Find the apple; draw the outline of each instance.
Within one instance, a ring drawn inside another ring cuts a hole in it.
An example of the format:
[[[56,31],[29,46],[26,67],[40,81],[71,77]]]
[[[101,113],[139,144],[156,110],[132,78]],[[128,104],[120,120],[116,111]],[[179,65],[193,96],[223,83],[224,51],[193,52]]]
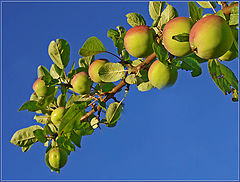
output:
[[[220,57],[219,56],[219,60],[226,61],[230,61],[236,58],[237,56],[238,58],[238,54],[234,44],[234,42],[231,47],[225,54]],[[232,29],[232,32],[234,37],[237,42],[238,42],[238,30],[236,29]]]
[[[124,38],[124,43],[125,47],[129,54],[133,56],[134,57],[140,58],[144,58],[150,55],[153,51],[152,45],[153,43],[153,32],[154,32],[149,26],[143,25],[139,25],[141,26],[136,26],[128,30]]]
[[[92,83],[90,79],[89,78],[88,74],[86,72],[82,71],[83,72],[80,72],[75,75],[74,76],[72,80],[71,79],[71,84],[73,88],[72,89],[73,91],[79,94],[86,94],[90,93]]]
[[[63,116],[65,113],[65,108],[64,107],[61,107],[57,108],[54,110],[53,111],[51,114],[51,120],[56,127],[58,128],[61,122],[61,120]]]
[[[38,97],[45,97],[50,95],[54,92],[55,88],[52,86],[48,87],[50,86],[46,86],[44,80],[42,80],[42,76],[40,77],[35,81],[33,85],[33,89]]]
[[[215,15],[210,15],[212,16],[207,16],[201,19],[194,24],[190,32],[189,41],[190,41],[190,45],[191,47],[200,58],[206,59],[210,59],[217,58],[221,56],[227,52],[231,47],[233,42],[233,36],[231,30],[231,29],[227,23],[222,17]]]
[[[68,158],[68,154],[67,153],[64,149],[57,147],[55,148],[50,149],[48,158],[50,166],[56,169],[60,169],[60,168],[64,167],[67,162]]]
[[[181,42],[174,39],[172,37],[180,34],[189,34],[192,26],[192,24],[190,20],[190,18],[184,17],[176,17],[168,22],[164,27],[163,32],[163,42],[164,46],[172,55],[180,57],[183,56],[190,54],[192,52],[191,49],[189,41],[187,41]]]
[[[167,66],[158,60],[154,61],[156,62],[153,62],[148,71],[148,77],[150,82],[153,86],[159,88],[157,89],[161,89],[167,86],[171,86],[175,83],[177,79],[178,73],[176,68]]]
[[[100,78],[99,73],[98,73],[100,68],[106,63],[109,62],[107,59],[97,59],[99,60],[95,60],[94,63],[93,61],[89,67],[88,71],[89,75],[92,80],[93,81],[97,83],[101,83],[102,82]]]

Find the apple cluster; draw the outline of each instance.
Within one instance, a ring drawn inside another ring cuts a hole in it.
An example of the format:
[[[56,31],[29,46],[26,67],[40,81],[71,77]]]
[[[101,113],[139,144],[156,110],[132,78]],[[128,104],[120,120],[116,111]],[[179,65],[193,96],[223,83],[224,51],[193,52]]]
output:
[[[237,57],[236,53],[233,50],[233,45],[234,35],[237,40],[238,33],[237,29],[231,29],[230,27],[222,17],[215,15],[208,15],[193,24],[190,18],[184,17],[177,17],[169,21],[164,27],[162,33],[162,43],[166,50],[172,55],[176,57],[180,57],[195,53],[196,56],[207,60],[217,58],[224,61],[230,61]],[[154,30],[150,26],[143,25],[132,27],[126,34],[124,40],[124,44],[127,51],[133,56],[139,58],[145,58],[154,52],[152,47],[155,40]],[[174,66],[164,64],[157,59],[150,67],[148,71],[148,77],[151,84],[160,89],[166,86],[170,86],[174,84],[177,78],[177,70]],[[175,39],[176,36],[182,36],[183,41]]]

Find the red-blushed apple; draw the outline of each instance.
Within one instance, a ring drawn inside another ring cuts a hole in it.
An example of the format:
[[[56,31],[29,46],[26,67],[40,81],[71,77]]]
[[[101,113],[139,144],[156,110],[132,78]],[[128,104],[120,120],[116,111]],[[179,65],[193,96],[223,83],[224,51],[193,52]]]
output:
[[[42,80],[42,76],[40,77],[35,81],[33,85],[33,89],[37,95],[39,97],[43,97],[51,95],[54,91],[55,90],[53,86],[46,86],[44,80]]]
[[[189,41],[178,41],[174,39],[173,40],[173,36],[184,34],[189,35],[192,25],[190,18],[184,17],[176,17],[168,22],[164,27],[163,32],[163,42],[164,46],[172,55],[180,57],[183,56],[190,54],[192,52],[191,49]]]
[[[97,59],[99,60],[95,60],[94,63],[93,61],[89,67],[88,72],[91,79],[93,81],[97,83],[98,83],[102,82],[100,78],[99,73],[98,73],[100,68],[106,63],[109,62],[107,59]]]
[[[210,15],[212,16],[207,16],[201,19],[194,24],[190,32],[189,40],[190,42],[191,47],[200,58],[206,59],[210,59],[217,58],[221,56],[227,52],[231,47],[233,42],[233,36],[231,30],[231,29],[227,23],[222,17],[215,15]]]
[[[141,26],[136,26],[128,30],[124,38],[124,44],[126,49],[129,53],[131,55],[134,57],[140,58],[144,58],[150,55],[153,51],[152,45],[153,43],[153,35],[154,31],[148,26],[144,25],[139,25]]]

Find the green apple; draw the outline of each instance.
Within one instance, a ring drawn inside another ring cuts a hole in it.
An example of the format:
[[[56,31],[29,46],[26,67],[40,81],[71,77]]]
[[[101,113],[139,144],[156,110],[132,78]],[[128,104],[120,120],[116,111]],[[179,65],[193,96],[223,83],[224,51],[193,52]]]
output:
[[[234,42],[231,47],[225,54],[220,57],[219,56],[219,60],[226,61],[230,61],[236,58],[237,56],[238,58],[238,52],[236,48]],[[234,37],[237,42],[238,42],[238,29],[232,29],[232,32]]]
[[[168,22],[164,27],[163,32],[163,42],[164,46],[172,55],[180,57],[183,56],[190,54],[192,52],[191,49],[189,41],[185,41],[181,42],[174,39],[173,40],[173,36],[179,35],[182,34],[189,34],[192,26],[192,24],[190,20],[190,18],[184,17],[176,17]]]
[[[83,71],[78,73],[73,77],[72,81],[71,79],[71,84],[73,88],[71,89],[75,92],[79,94],[86,94],[90,93],[92,83],[87,73]]]
[[[60,168],[64,167],[67,162],[68,158],[68,154],[67,153],[64,149],[57,147],[55,148],[50,149],[48,158],[49,160],[49,162],[50,166],[56,169],[60,169]]]
[[[98,73],[100,68],[106,63],[109,62],[107,59],[99,59],[97,60],[96,60],[92,63],[91,64],[89,67],[88,71],[89,75],[92,80],[93,81],[97,83],[98,83],[102,82],[100,78],[99,73]]]
[[[51,120],[56,127],[58,128],[65,113],[65,109],[64,107],[60,107],[58,108],[57,108],[54,110],[53,111],[51,114]]]
[[[125,47],[129,54],[133,56],[134,57],[140,58],[144,58],[150,55],[153,51],[152,45],[153,43],[153,35],[154,31],[148,26],[144,25],[139,25],[141,26],[136,26],[128,30],[124,38],[124,43]]]
[[[167,86],[171,86],[175,83],[177,79],[178,73],[176,68],[167,66],[158,60],[154,61],[156,62],[153,62],[148,71],[148,77],[150,82],[153,86],[159,88],[157,89],[161,89]]]
[[[190,42],[191,47],[200,58],[206,59],[210,59],[217,58],[221,56],[227,52],[231,47],[233,42],[233,36],[231,30],[231,29],[227,23],[222,17],[215,15],[210,15],[212,16],[207,16],[201,19],[195,23],[190,32],[189,40]]]
[[[50,95],[54,92],[55,88],[53,86],[49,86],[51,87],[45,85],[45,83],[42,79],[42,76],[40,77],[35,81],[33,85],[33,89],[39,98],[40,97],[45,97]]]

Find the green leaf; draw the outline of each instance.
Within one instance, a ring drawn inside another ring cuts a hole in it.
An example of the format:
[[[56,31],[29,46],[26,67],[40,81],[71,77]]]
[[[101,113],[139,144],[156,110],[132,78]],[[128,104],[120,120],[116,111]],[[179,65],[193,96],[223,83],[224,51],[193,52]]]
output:
[[[95,90],[100,90],[102,92],[108,92],[112,90],[116,85],[111,82],[106,82],[108,83],[100,83],[96,85]]]
[[[91,56],[101,53],[106,52],[106,49],[100,40],[96,37],[91,37],[88,39],[87,40],[79,51],[79,54],[84,57]]]
[[[174,18],[178,16],[177,10],[172,6],[170,4],[167,3],[166,2],[167,6],[164,11],[163,11],[161,15],[160,22],[161,26],[163,26],[169,21]]]
[[[117,119],[118,121],[121,115],[121,113],[123,109],[122,104],[117,102],[113,102],[115,103],[111,103],[108,108],[106,112],[106,117],[107,123],[113,123],[117,122]]]
[[[127,19],[127,21],[129,24],[130,25],[133,27],[141,25],[146,25],[146,21],[144,20],[143,16],[138,13],[130,13],[126,15]]]
[[[121,26],[119,26],[115,27],[119,30],[109,29],[107,33],[107,37],[111,38],[114,43],[114,45],[117,49],[118,55],[123,54],[124,46],[124,37],[126,33],[126,29],[125,28]],[[125,53],[125,55],[123,55],[126,61],[126,55],[129,53]]]
[[[135,67],[136,66],[137,66],[143,62],[143,61],[140,57],[139,59],[132,61],[131,65]]]
[[[76,121],[81,119],[81,118],[85,113],[86,106],[86,102],[81,103],[77,104],[76,103],[71,106],[64,115],[61,121],[61,123],[59,127],[59,133],[61,134],[62,132],[66,133],[71,132],[74,127]]]
[[[99,70],[99,75],[101,80],[105,82],[114,82],[120,80],[124,75],[124,70],[125,72],[123,65],[119,63],[112,63],[108,62],[110,63],[105,63]]]
[[[41,115],[35,115],[34,118],[37,122],[43,124],[47,124],[48,123],[50,118],[48,117],[50,116],[43,115],[39,116]]]
[[[132,84],[137,84],[137,79],[135,74],[131,74],[127,76],[125,80],[127,82],[125,83]]]
[[[66,150],[71,151],[75,151],[75,146],[76,145],[72,144],[71,140],[65,140],[65,143],[64,141],[63,146]]]
[[[69,62],[70,52],[70,47],[67,41],[63,39],[56,39],[56,43],[55,41],[51,41],[49,45],[48,50],[49,55],[54,63],[61,69],[63,69],[67,66]]]
[[[99,125],[99,119],[98,119],[95,117],[91,119],[90,124],[93,129],[96,129]]]
[[[163,45],[156,42],[154,42],[153,45],[154,52],[156,53],[156,56],[160,62],[161,61],[163,64],[167,65],[168,63],[167,58],[168,60],[168,53],[166,49],[165,49]]]
[[[39,141],[42,143],[45,143],[47,140],[46,136],[44,134],[44,130],[42,129],[37,129],[33,131],[34,135],[38,140]]]
[[[37,70],[38,76],[38,77],[45,76],[51,77],[50,73],[47,68],[43,66],[39,66]]]
[[[28,101],[26,102],[22,105],[18,111],[29,110],[27,111],[34,112],[40,110],[45,109],[45,107],[43,107],[40,105],[39,104],[37,101]]]
[[[200,11],[196,3],[194,2],[188,2],[189,11],[189,15],[193,22],[194,23],[201,19],[203,15],[202,14],[201,12],[203,11],[201,9]]]
[[[238,25],[239,21],[239,7],[237,6],[233,7],[232,7],[230,16],[229,25]]]
[[[79,59],[79,67],[85,68],[88,69],[90,65],[94,60],[95,58],[95,56],[87,56],[89,57],[84,57]]]
[[[54,125],[51,123],[47,123],[49,124],[45,124],[44,127],[44,134],[48,135],[52,135],[52,134],[56,133],[56,129]]]
[[[87,135],[91,135],[94,131],[92,127],[91,126],[90,122],[80,122],[73,128],[75,128],[75,132],[79,135],[83,136]]]
[[[222,10],[219,10],[215,15],[219,16],[225,19],[226,20],[227,20],[225,15]]]
[[[60,69],[56,64],[52,64],[50,71],[50,76],[51,74],[52,78],[57,79],[60,77],[61,77],[62,73],[64,70]]]
[[[33,146],[31,145],[25,147],[21,147],[23,152],[26,152]]]
[[[149,4],[149,13],[152,19],[155,20],[159,18],[160,17],[165,5],[165,2],[157,1],[150,1]]]
[[[210,59],[208,63],[208,69],[211,76],[216,85],[220,88],[225,95],[232,93],[233,93],[233,100],[238,99],[238,87],[239,83],[236,77],[232,71],[227,67],[219,62],[218,60],[214,59]],[[237,91],[234,91],[235,90]]]
[[[189,58],[190,58],[194,59],[200,63],[203,63],[208,61],[208,59],[204,59],[199,57],[194,53],[192,53],[188,55],[181,58],[186,58],[184,57]]]
[[[201,75],[202,71],[200,64],[194,59],[190,57],[184,57],[186,58],[181,57],[183,58],[177,58],[181,61],[183,62],[180,63],[180,67],[177,68],[183,69],[189,71],[189,70],[193,71],[191,73],[192,77],[196,77],[200,75]]]
[[[71,141],[77,146],[80,148],[81,148],[81,142],[82,136],[77,134],[75,131],[72,131],[70,137]]]
[[[183,34],[179,34],[172,37],[172,39],[176,40],[180,42],[189,42],[189,33],[181,33]]]
[[[68,108],[72,106],[73,105],[75,104],[73,103],[79,103],[84,102],[84,103],[88,101],[90,101],[95,98],[93,96],[85,95],[78,95],[72,94],[68,100],[66,104],[66,108]]]
[[[151,90],[153,88],[152,84],[148,81],[146,82],[142,82],[137,85],[138,90],[143,92],[146,91]]]
[[[11,143],[18,146],[22,147],[26,147],[29,146],[38,141],[36,137],[34,135],[34,131],[38,129],[42,129],[42,127],[38,125],[32,125],[34,126],[29,126],[31,127],[21,129],[14,133],[13,137],[11,139],[10,143]]]
[[[215,2],[207,1],[197,1],[197,2],[201,7],[206,8],[216,8],[216,6]]]
[[[60,107],[64,107],[66,103],[67,98],[67,94],[60,94],[57,99],[57,105]]]

